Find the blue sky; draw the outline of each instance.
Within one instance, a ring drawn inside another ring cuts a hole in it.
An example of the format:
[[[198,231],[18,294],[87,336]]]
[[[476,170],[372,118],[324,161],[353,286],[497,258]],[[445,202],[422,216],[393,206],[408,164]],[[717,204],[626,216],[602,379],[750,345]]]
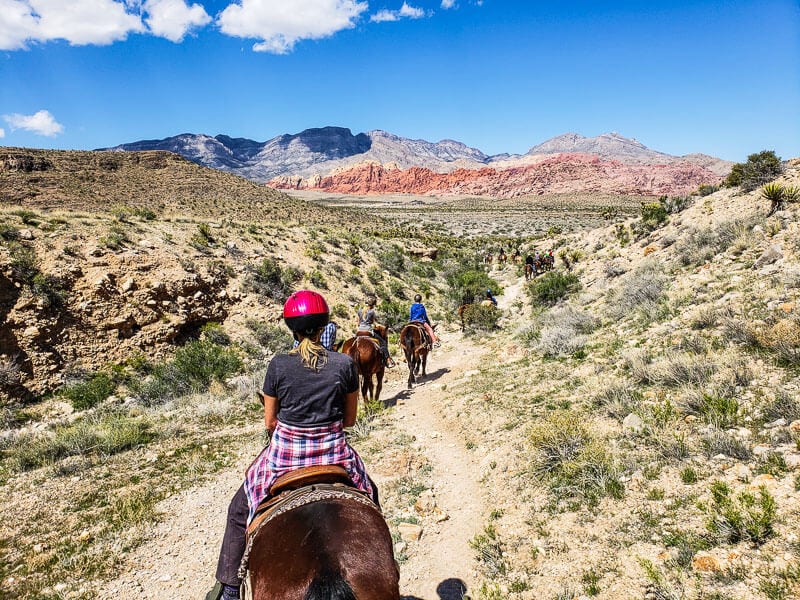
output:
[[[795,0],[554,1],[446,0],[26,0],[0,0],[0,145],[74,149],[90,149],[190,132],[263,140],[312,127],[338,124],[356,133],[380,128],[400,136],[430,140],[455,139],[488,153],[520,153],[553,136],[572,131],[588,136],[614,131],[672,155],[702,152],[738,162],[761,149],[773,149],[784,158],[800,156],[800,4]]]

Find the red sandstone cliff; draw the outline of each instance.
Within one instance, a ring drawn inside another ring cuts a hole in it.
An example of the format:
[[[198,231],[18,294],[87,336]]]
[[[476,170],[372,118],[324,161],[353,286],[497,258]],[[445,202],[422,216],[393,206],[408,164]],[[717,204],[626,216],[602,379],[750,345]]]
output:
[[[446,173],[437,173],[423,167],[413,167],[405,170],[370,162],[324,176],[306,178],[286,176],[273,178],[267,185],[282,189],[306,189],[358,195],[392,193],[429,194],[464,194],[505,198],[552,193],[594,192],[645,195],[672,195],[689,193],[702,184],[718,184],[721,178],[710,170],[689,162],[654,165],[630,164],[586,154],[558,154],[531,165],[501,169],[488,168],[474,169],[459,169]]]

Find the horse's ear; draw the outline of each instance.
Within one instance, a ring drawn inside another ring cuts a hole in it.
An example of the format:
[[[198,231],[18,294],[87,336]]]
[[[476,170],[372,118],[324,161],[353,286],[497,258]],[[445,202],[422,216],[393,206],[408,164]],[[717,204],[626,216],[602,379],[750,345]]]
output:
[[[434,324],[432,324],[431,327],[432,330],[435,330],[438,325],[438,323]]]

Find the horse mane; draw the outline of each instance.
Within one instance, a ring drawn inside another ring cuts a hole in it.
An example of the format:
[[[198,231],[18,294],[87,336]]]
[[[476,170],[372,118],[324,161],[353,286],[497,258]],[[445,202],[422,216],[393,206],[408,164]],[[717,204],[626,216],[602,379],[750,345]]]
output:
[[[307,590],[303,600],[357,600],[357,599],[350,585],[342,576],[340,571],[335,572],[329,569],[326,569],[313,579]]]

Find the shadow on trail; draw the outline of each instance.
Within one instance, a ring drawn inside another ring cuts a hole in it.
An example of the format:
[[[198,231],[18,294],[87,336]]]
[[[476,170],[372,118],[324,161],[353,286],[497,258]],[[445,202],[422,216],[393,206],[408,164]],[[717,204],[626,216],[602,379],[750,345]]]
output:
[[[421,383],[425,383],[434,381],[438,379],[444,375],[450,372],[450,368],[440,368],[435,371],[429,372],[423,377],[419,377]]]
[[[455,578],[448,578],[440,583],[437,587],[436,591],[439,600],[462,600],[467,591],[467,586],[461,579]],[[416,596],[401,596],[400,600],[424,600]]]
[[[405,401],[410,399],[412,390],[402,389],[404,390],[399,391],[391,397],[381,400],[382,404],[387,408],[396,406],[399,401]]]

